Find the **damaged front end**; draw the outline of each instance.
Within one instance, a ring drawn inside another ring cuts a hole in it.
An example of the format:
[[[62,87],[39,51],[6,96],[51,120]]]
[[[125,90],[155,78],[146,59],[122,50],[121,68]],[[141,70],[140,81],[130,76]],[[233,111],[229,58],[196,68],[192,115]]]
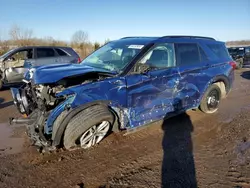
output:
[[[45,147],[47,148],[51,146],[50,134],[46,134],[47,131],[45,126],[50,113],[54,108],[60,104],[65,103],[69,101],[68,99],[73,97],[63,96],[65,97],[56,97],[56,93],[60,92],[63,88],[58,86],[53,88],[50,86],[36,85],[32,85],[30,82],[19,88],[11,88],[11,92],[13,97],[14,103],[17,107],[20,113],[23,114],[24,118],[10,118],[10,124],[26,124],[27,128],[27,132],[33,143],[35,145],[39,147]]]
[[[33,75],[29,74],[25,75],[26,80],[22,80],[26,83],[19,88],[11,88],[12,98],[13,96],[14,103],[19,111],[24,117],[22,118],[10,118],[10,124],[26,124],[28,136],[31,138],[33,145],[37,146],[41,148],[50,150],[56,148],[51,146],[53,142],[52,138],[53,124],[57,117],[64,111],[68,111],[72,109],[71,104],[75,100],[75,95],[73,92],[69,92],[70,88],[99,80],[105,78],[103,74],[95,72],[92,72],[77,76],[64,78],[60,79],[54,83],[50,83],[44,84],[40,83],[38,84],[32,79]]]

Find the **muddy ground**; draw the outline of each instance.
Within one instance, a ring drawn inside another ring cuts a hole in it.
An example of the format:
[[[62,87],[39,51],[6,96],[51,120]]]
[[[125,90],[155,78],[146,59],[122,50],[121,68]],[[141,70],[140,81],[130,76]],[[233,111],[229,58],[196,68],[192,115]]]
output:
[[[23,127],[11,128],[7,126],[8,117],[18,115],[12,103],[9,90],[0,91],[0,187],[12,187],[16,188],[23,187],[99,187],[175,187],[212,187],[250,187],[250,68],[235,72],[236,79],[233,88],[227,99],[222,100],[218,114],[206,115],[198,111],[191,111],[165,121],[156,123],[141,130],[127,135],[123,133],[112,134],[97,146],[89,150],[67,151],[60,151],[43,154],[38,153],[34,147],[30,146]]]

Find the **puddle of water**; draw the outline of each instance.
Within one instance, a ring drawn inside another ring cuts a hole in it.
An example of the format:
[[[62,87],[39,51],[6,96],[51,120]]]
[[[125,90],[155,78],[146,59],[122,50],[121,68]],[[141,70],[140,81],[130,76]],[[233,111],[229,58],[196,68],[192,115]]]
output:
[[[13,133],[13,129],[9,126],[6,124],[1,123],[0,126],[0,156],[6,154],[12,154],[21,152],[24,142],[24,138],[12,137]]]

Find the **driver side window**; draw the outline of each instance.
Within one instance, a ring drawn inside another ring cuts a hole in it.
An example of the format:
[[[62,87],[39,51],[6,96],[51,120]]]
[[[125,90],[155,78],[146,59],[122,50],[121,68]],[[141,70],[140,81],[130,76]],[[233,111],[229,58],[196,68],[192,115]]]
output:
[[[174,67],[175,65],[175,55],[174,44],[172,43],[165,43],[161,44],[158,44],[156,45],[148,51],[144,57],[138,62],[138,65],[139,67],[145,65],[149,66],[151,68],[161,69],[165,68]]]
[[[8,57],[7,61],[6,68],[11,67],[20,67],[24,66],[24,64],[25,60],[30,59],[32,59],[33,55],[33,53],[32,49],[29,49],[25,50],[19,51],[15,53],[9,57]]]

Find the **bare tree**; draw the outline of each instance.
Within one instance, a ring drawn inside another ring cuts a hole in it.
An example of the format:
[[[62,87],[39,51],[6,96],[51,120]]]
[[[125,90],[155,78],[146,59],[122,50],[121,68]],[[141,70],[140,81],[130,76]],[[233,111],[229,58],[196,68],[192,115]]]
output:
[[[111,42],[110,41],[110,39],[108,37],[106,40],[105,38],[104,44]]]
[[[72,47],[78,50],[82,58],[86,57],[89,52],[88,53],[89,49],[88,50],[89,46],[89,40],[88,33],[82,30],[79,30],[77,31],[72,35],[71,42]]]
[[[0,29],[0,44],[2,40],[2,33]]]
[[[94,44],[94,50],[98,50],[96,49],[100,48],[101,44],[100,46],[100,43],[96,42]]]
[[[80,46],[80,45],[88,43],[88,33],[82,30],[79,30],[75,32],[72,36],[71,41],[73,45],[75,45]]]
[[[25,45],[29,45],[31,42],[33,34],[33,31],[30,29],[24,29],[16,25],[13,25],[9,31],[10,38],[13,40],[17,43],[17,45],[21,46]]]

